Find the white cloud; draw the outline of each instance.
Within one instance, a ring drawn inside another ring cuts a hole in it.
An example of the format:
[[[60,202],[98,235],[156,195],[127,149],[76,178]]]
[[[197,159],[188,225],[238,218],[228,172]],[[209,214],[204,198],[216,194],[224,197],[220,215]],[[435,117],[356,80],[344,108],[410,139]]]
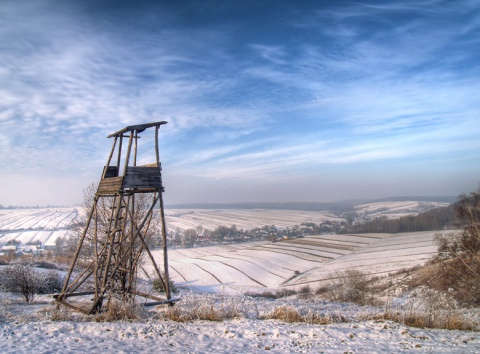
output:
[[[440,160],[456,153],[474,156],[479,146],[475,139],[480,131],[478,123],[478,62],[474,48],[478,43],[479,17],[475,15],[476,2],[451,3],[430,0],[407,4],[398,2],[377,4],[359,3],[338,4],[294,18],[301,10],[289,13],[292,37],[275,36],[277,27],[268,28],[271,36],[243,37],[242,24],[192,25],[169,10],[147,15],[145,11],[118,17],[112,14],[96,15],[94,4],[86,13],[80,4],[57,5],[55,1],[39,1],[32,5],[10,1],[1,7],[0,40],[3,44],[0,50],[0,146],[2,150],[0,161],[3,171],[29,174],[50,171],[77,174],[81,171],[96,178],[111,144],[106,135],[129,124],[165,120],[170,123],[160,133],[166,159],[174,173],[218,180],[225,178],[263,181],[316,173],[326,166],[342,166],[432,156]]]

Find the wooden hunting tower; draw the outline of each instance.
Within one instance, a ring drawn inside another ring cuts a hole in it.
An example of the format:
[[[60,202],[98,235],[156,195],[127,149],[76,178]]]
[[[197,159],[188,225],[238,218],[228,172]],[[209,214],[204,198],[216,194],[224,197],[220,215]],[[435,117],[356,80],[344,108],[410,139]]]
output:
[[[64,305],[87,314],[99,313],[106,310],[113,299],[125,302],[134,302],[137,297],[153,300],[144,305],[153,305],[172,302],[169,284],[166,230],[162,194],[163,190],[158,142],[159,126],[168,123],[164,121],[152,123],[129,126],[109,135],[108,138],[114,138],[113,145],[96,191],[92,197],[91,206],[65,281],[61,292],[54,296],[58,304]],[[146,253],[155,270],[154,276],[160,281],[166,294],[166,300],[137,289],[137,271],[140,265],[141,256]],[[155,163],[138,166],[137,159],[139,134],[150,128],[155,128]],[[163,275],[157,265],[149,247],[150,240],[155,223],[153,210],[158,203],[160,210],[159,214],[163,248]],[[126,154],[121,150],[124,139],[128,139]],[[80,300],[87,296],[91,300],[86,304]],[[70,298],[76,299],[73,303]]]

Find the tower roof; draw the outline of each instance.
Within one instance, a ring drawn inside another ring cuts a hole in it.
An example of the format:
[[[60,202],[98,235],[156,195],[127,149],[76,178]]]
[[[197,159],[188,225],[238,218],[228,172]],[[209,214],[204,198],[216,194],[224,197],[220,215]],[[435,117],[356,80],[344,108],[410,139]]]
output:
[[[161,122],[156,122],[143,124],[128,126],[118,131],[107,136],[107,138],[109,138],[121,135],[126,132],[132,131],[143,132],[145,129],[156,126],[155,127],[168,123],[165,121],[159,121]]]

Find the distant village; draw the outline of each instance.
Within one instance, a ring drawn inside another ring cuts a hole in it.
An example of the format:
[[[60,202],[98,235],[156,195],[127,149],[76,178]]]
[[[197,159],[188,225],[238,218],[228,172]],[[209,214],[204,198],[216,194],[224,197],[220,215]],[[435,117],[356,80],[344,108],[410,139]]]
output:
[[[230,227],[223,226],[219,226],[214,230],[208,230],[199,225],[195,228],[184,230],[177,229],[168,231],[167,239],[169,248],[185,248],[200,247],[224,244],[231,244],[256,241],[264,241],[275,242],[304,237],[308,235],[330,234],[339,233],[346,230],[348,226],[346,222],[329,221],[325,221],[320,224],[310,223],[305,223],[291,227],[279,228],[274,225],[259,227],[248,230],[238,229],[234,224]],[[23,245],[18,239],[10,240],[4,243],[0,243],[0,258],[43,256],[48,256],[64,254],[70,246],[72,235],[67,236],[43,243],[40,241],[33,241]],[[151,238],[151,247],[161,247],[161,237],[159,236]]]
[[[325,221],[320,224],[310,223],[304,223],[290,227],[279,228],[274,225],[259,227],[248,230],[239,229],[234,225],[230,227],[220,226],[213,231],[205,229],[200,226],[194,229],[190,229],[182,231],[178,229],[169,233],[168,238],[170,247],[196,247],[209,246],[217,244],[239,243],[243,242],[260,241],[266,241],[275,242],[304,237],[308,235],[331,234],[339,233],[347,228],[347,222]]]
[[[306,222],[288,227],[278,227],[274,225],[267,225],[250,229],[242,229],[235,226],[218,226],[212,230],[205,228],[201,225],[191,229],[169,228],[167,232],[168,248],[187,248],[240,243],[258,241],[279,242],[311,235],[376,232],[396,233],[401,232],[436,230],[448,228],[453,224],[455,220],[452,206],[436,208],[432,205],[423,204],[419,207],[410,209],[404,209],[399,213],[393,213],[387,208],[371,208],[361,211],[347,210],[336,212],[337,220],[325,220],[320,223]],[[62,255],[66,256],[75,248],[76,240],[70,225],[64,225],[58,229],[54,229],[55,233],[61,231],[61,237],[49,237],[45,243],[38,240],[23,243],[17,238],[0,237],[0,258],[45,256],[46,257]],[[0,229],[0,236],[5,236],[12,232],[16,233],[38,231],[45,231],[52,232],[51,228],[32,229],[28,227],[24,229]],[[159,230],[155,230],[150,238],[150,244],[152,248],[163,246]]]

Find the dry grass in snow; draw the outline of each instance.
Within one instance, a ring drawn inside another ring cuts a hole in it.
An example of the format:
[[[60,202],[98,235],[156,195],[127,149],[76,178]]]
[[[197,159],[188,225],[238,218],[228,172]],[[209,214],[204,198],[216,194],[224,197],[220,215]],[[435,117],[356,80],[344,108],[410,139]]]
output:
[[[383,318],[383,309],[346,304],[330,303],[313,299],[302,300],[295,297],[273,300],[218,294],[205,294],[185,293],[182,300],[174,307],[160,307],[148,310],[147,316],[139,316],[138,319],[109,322],[105,319],[81,316],[67,311],[52,319],[52,306],[45,296],[28,306],[8,295],[8,304],[2,303],[2,315],[0,319],[0,344],[2,353],[31,353],[33,347],[36,353],[62,352],[67,353],[85,352],[146,353],[156,352],[193,353],[252,353],[268,351],[282,353],[287,352],[310,353],[373,353],[400,352],[475,353],[480,345],[480,332],[415,328]]]

